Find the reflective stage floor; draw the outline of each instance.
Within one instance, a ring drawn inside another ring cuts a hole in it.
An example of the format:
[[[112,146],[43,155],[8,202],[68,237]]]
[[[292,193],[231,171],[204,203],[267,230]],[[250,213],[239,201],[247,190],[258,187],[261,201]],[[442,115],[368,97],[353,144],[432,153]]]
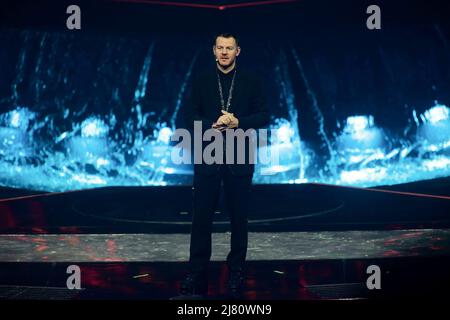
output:
[[[246,300],[298,300],[400,298],[408,297],[435,298],[447,297],[450,284],[450,177],[395,186],[366,189],[315,184],[289,185],[255,185],[252,194],[252,206],[249,212],[249,242],[246,287],[242,298]],[[0,188],[0,299],[140,299],[167,300],[177,295],[180,284],[188,269],[192,189],[186,185],[177,187],[105,188],[51,194],[4,188]],[[228,218],[222,200],[214,217],[213,252],[209,276],[209,300],[228,299],[226,286],[228,274],[225,262],[230,239]],[[80,290],[67,289],[68,267],[74,265],[80,267]],[[373,278],[373,267],[379,268],[380,289],[369,289],[367,285]]]
[[[306,299],[353,299],[415,297],[443,297],[450,284],[450,229],[423,229],[418,230],[364,231],[250,233],[249,240],[247,279],[243,300],[285,299],[289,300]],[[17,235],[0,235],[0,299],[169,299],[178,293],[180,282],[187,270],[189,234],[111,234]],[[214,233],[213,238],[213,253],[210,271],[209,299],[227,299],[226,290],[227,271],[225,259],[229,246],[229,233]],[[66,282],[69,276],[66,269],[71,265],[80,266],[81,290],[67,290]],[[379,266],[381,273],[381,290],[369,290],[366,282],[370,275],[367,268],[372,265]]]

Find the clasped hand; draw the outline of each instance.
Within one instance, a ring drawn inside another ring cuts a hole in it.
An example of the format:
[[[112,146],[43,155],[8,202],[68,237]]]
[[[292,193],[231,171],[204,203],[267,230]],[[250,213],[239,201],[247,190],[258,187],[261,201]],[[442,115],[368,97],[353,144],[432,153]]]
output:
[[[239,120],[235,117],[233,113],[230,113],[226,111],[222,110],[222,114],[212,126],[212,128],[216,129],[220,131],[224,131],[226,129],[230,129],[237,128],[239,123]]]

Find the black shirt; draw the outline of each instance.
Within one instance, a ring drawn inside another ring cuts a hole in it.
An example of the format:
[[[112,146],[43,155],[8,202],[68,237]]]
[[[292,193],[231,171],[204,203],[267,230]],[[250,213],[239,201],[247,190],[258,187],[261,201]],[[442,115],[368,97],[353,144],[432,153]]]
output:
[[[226,106],[230,87],[234,72],[236,72],[235,80],[229,112],[234,114],[239,121],[239,127],[245,130],[250,128],[257,129],[267,125],[269,121],[269,114],[266,106],[263,89],[260,80],[246,70],[237,68],[236,70],[225,74],[215,67],[201,73],[193,80],[191,90],[185,110],[184,114],[187,128],[192,128],[194,121],[202,121],[203,129],[207,129],[222,115],[221,110],[221,101],[219,91],[217,76],[218,71],[222,84],[224,102]]]
[[[221,101],[217,76],[218,72],[222,85],[224,104],[226,105],[234,72],[236,73],[230,107],[228,111],[233,114],[239,120],[238,129],[257,129],[267,125],[270,119],[264,97],[264,93],[260,80],[248,71],[239,68],[226,74],[214,67],[203,72],[193,79],[192,86],[189,97],[185,106],[184,116],[187,128],[192,129],[194,126],[194,121],[201,121],[202,125],[202,131],[210,129],[213,123],[222,115],[221,110]],[[249,163],[239,164],[235,161],[229,168],[235,175],[245,175],[252,174],[254,170],[254,165]],[[210,165],[203,163],[193,167],[196,173],[208,174],[217,172],[219,165],[215,164]],[[202,150],[210,143],[206,141],[203,141]],[[247,138],[246,141],[246,153],[250,149]],[[245,159],[250,159],[246,154]]]

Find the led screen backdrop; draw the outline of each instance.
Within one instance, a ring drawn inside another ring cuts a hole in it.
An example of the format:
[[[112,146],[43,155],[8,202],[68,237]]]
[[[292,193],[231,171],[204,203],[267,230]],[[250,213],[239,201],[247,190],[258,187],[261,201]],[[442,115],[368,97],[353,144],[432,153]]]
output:
[[[147,23],[145,17],[161,9],[149,4],[102,3],[112,10],[95,9],[93,5],[80,9],[100,14],[99,20],[86,13],[87,21],[80,31],[64,30],[65,13],[50,25],[40,25],[39,19],[29,24],[4,23],[0,31],[0,185],[35,190],[60,191],[109,186],[186,185],[192,182],[192,166],[172,164],[171,153],[176,143],[170,141],[172,133],[183,126],[182,114],[193,76],[202,69],[215,66],[211,46],[214,32],[228,29],[239,33],[242,49],[237,66],[251,69],[263,82],[271,117],[270,128],[279,130],[270,136],[268,149],[280,153],[277,165],[257,164],[254,183],[295,183],[314,182],[358,186],[390,185],[448,176],[450,172],[450,30],[448,24],[430,19],[419,23],[397,21],[388,14],[401,9],[388,7],[387,19],[380,30],[367,30],[365,23],[366,15],[363,6],[336,14],[339,18],[313,18],[323,7],[317,1],[268,6],[230,9],[223,12],[207,8],[163,9],[162,24],[155,27],[155,20]],[[359,12],[360,18],[344,23],[338,19]],[[105,25],[105,21],[116,21],[110,29]],[[58,7],[46,14],[53,16]],[[421,9],[409,9],[417,14]]]

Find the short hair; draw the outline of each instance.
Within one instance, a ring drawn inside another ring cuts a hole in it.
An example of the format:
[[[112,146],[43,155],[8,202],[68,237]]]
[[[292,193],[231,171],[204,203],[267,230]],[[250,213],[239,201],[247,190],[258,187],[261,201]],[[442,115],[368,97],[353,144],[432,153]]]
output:
[[[234,38],[236,43],[237,48],[239,46],[239,42],[238,39],[235,34],[227,32],[223,32],[218,34],[217,34],[214,39],[213,45],[215,46],[217,38],[219,37],[228,38]]]

